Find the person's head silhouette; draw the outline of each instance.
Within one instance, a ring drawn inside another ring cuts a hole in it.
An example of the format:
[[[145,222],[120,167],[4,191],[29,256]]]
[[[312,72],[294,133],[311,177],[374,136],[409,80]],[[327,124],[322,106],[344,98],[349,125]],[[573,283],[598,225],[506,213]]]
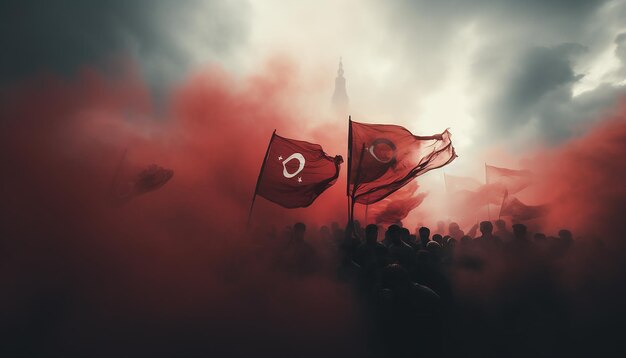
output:
[[[495,225],[498,230],[501,231],[505,231],[506,229],[506,224],[504,220],[499,219],[495,221]]]
[[[422,226],[422,227],[419,228],[419,235],[421,240],[423,240],[428,241],[430,236],[430,229],[427,227]]]
[[[565,241],[571,241],[573,238],[571,231],[566,229],[560,229],[558,233],[559,238],[560,238]]]
[[[493,231],[493,226],[491,222],[489,221],[482,221],[479,228],[481,233],[484,235],[491,235]]]
[[[305,224],[301,222],[298,222],[294,224],[293,229],[293,237],[295,241],[303,241],[304,239],[304,234],[306,230],[306,228]]]
[[[401,227],[397,225],[393,224],[395,225],[390,225],[387,230],[390,239],[393,244],[398,245],[401,243]]]
[[[378,226],[374,224],[370,224],[366,226],[365,233],[366,242],[372,244],[370,243],[374,243],[377,241],[378,233]]]
[[[434,241],[429,241],[426,247],[427,251],[434,255],[435,257],[439,258],[439,257],[441,254],[442,247],[438,242]]]
[[[527,228],[525,225],[521,224],[514,224],[512,227],[515,238],[520,239],[525,239],[527,235]]]

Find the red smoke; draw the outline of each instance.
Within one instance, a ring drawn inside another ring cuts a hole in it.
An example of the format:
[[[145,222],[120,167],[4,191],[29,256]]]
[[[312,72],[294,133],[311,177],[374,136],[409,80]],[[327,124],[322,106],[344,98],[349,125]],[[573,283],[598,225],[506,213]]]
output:
[[[419,187],[416,181],[412,181],[407,185],[383,200],[372,205],[370,211],[376,224],[390,225],[399,223],[407,217],[411,211],[419,206],[424,200],[428,193],[416,193]]]
[[[540,175],[538,192],[542,194],[537,202],[550,204],[550,214],[545,221],[546,230],[553,231],[563,228],[571,229],[575,234],[588,238],[598,238],[611,241],[615,244],[623,245],[621,238],[626,234],[626,230],[623,224],[623,214],[626,209],[626,187],[623,180],[626,174],[626,106],[621,106],[613,117],[602,122],[583,137],[571,140],[558,148],[538,154],[533,162],[538,164],[536,170]]]
[[[2,179],[1,310],[7,329],[6,339],[33,350],[33,356],[63,348],[84,354],[96,346],[102,356],[146,355],[185,356],[175,349],[181,346],[217,356],[232,355],[251,356],[258,350],[274,356],[302,356],[305,344],[310,356],[329,356],[329,346],[335,355],[364,355],[352,350],[362,347],[353,301],[346,288],[317,275],[296,280],[283,273],[270,271],[264,260],[264,236],[246,237],[243,233],[252,192],[271,132],[321,144],[329,155],[342,154],[347,130],[345,120],[311,129],[304,124],[311,118],[290,109],[294,71],[288,64],[276,61],[265,72],[240,83],[216,68],[188,79],[161,105],[154,104],[147,88],[137,75],[107,76],[87,68],[73,81],[51,76],[38,77],[4,91],[0,104],[0,134]],[[552,233],[562,227],[571,228],[575,235],[596,236],[617,245],[626,233],[622,220],[626,201],[625,185],[626,124],[623,113],[584,136],[535,157],[545,166],[533,170],[541,175],[541,196],[554,208],[544,227]],[[300,219],[308,223],[342,222],[346,218],[345,165],[339,181],[307,209],[285,210],[259,198],[252,225],[285,225]],[[127,149],[127,166],[140,169],[152,164],[173,170],[175,174],[162,188],[139,196],[120,208],[111,204],[110,189],[116,168]]]
[[[12,329],[6,339],[31,350],[33,354],[69,349],[84,355],[96,346],[102,355],[132,355],[133,349],[147,355],[180,355],[172,350],[187,346],[186,356],[195,351],[219,356],[236,351],[241,355],[261,349],[272,355],[295,356],[306,344],[312,356],[328,356],[329,346],[338,354],[355,344],[354,309],[347,289],[323,277],[313,276],[296,280],[284,274],[271,272],[262,249],[266,237],[244,235],[247,212],[261,162],[273,129],[286,136],[316,142],[302,133],[304,119],[292,116],[288,100],[294,75],[290,65],[276,60],[266,71],[239,83],[218,69],[193,76],[176,89],[163,106],[154,104],[147,88],[133,70],[115,78],[86,68],[72,81],[53,76],[37,77],[3,91],[0,106],[2,159],[2,230],[3,298],[0,305],[4,323]],[[297,218],[309,222],[344,218],[345,197],[339,183],[324,194],[329,198],[302,210],[289,211],[258,199],[253,224],[292,224]],[[124,163],[134,171],[153,164],[173,170],[174,176],[161,188],[137,197],[119,208],[111,197],[112,181],[124,151],[128,151]]]

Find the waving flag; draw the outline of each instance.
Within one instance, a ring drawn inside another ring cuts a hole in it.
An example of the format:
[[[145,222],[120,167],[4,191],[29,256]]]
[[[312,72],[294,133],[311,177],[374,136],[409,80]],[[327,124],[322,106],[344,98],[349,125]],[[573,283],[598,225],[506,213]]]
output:
[[[505,192],[499,216],[510,216],[514,222],[518,222],[525,221],[541,217],[547,214],[549,209],[547,205],[539,205],[531,206],[523,203],[515,197],[508,195],[508,191]]]
[[[509,194],[514,194],[519,192],[532,184],[532,173],[528,170],[515,170],[506,168],[502,168],[489,165],[485,165],[486,175],[486,180],[487,184],[491,184],[499,186],[502,188],[501,193],[504,193],[504,190],[507,190]]]
[[[456,157],[455,151],[450,138],[450,134],[447,130],[440,134],[425,137],[413,135],[410,131],[400,126],[379,124],[366,124],[350,121],[349,146],[350,153],[349,174],[349,191],[353,197],[354,201],[363,204],[371,204],[383,199],[409,182],[416,177],[433,169],[441,167],[453,161]]]
[[[320,145],[286,138],[273,134],[264,163],[261,169],[256,194],[286,208],[308,207],[322,192],[334,184],[339,174],[340,165],[343,161],[341,156],[330,157],[325,153]]]
[[[499,205],[501,203],[504,190],[500,185],[492,184],[484,184],[473,190],[459,190],[450,194],[450,201],[453,205],[457,205],[463,208],[463,210],[467,210],[470,208],[479,208],[491,204]]]

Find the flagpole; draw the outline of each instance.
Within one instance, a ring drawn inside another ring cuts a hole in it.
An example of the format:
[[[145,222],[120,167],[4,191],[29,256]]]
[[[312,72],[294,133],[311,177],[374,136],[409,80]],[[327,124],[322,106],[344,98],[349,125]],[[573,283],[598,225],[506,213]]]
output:
[[[369,204],[366,204],[365,213],[364,225],[367,226],[368,222],[368,212]]]
[[[348,132],[348,142],[347,155],[348,159],[347,164],[348,165],[347,172],[347,177],[346,190],[347,200],[348,218],[348,222],[351,222],[352,213],[351,212],[351,204],[350,199],[351,199],[349,187],[350,186],[352,154],[352,132],[351,119],[351,115],[349,115]]]
[[[501,213],[503,205],[505,201],[508,196],[508,189],[505,189],[504,194],[501,205],[499,212],[498,219],[502,218],[501,217]]]
[[[356,203],[355,199],[355,195],[357,187],[358,186],[361,172],[361,165],[365,150],[365,143],[363,143],[359,159],[355,181],[351,197],[352,201],[351,206],[351,212],[350,221],[353,225],[354,217],[354,208]]]
[[[274,137],[275,137],[276,129],[273,132],[269,142],[260,170],[257,180],[249,211],[249,213],[247,221],[246,229],[249,230],[254,205],[257,193],[265,166]]]
[[[486,162],[484,163],[485,167],[485,181],[487,185],[488,183],[487,166]],[[488,217],[489,221],[491,221],[490,208],[490,204],[488,200],[487,209],[488,213]]]

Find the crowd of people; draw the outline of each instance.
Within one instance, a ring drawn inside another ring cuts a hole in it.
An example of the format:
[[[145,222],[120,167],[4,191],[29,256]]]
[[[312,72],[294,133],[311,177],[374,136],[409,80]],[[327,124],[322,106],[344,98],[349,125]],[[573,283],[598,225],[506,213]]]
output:
[[[572,272],[579,270],[593,270],[593,262],[606,248],[601,240],[575,240],[569,230],[561,229],[555,237],[539,232],[531,233],[524,224],[514,224],[511,231],[503,220],[479,222],[466,233],[455,223],[438,222],[435,230],[420,226],[413,233],[400,223],[385,227],[371,223],[363,228],[357,221],[343,229],[337,223],[307,231],[304,222],[285,229],[283,236],[274,232],[270,235],[279,245],[273,248],[273,264],[277,270],[291,272],[295,275],[326,274],[350,286],[367,330],[367,351],[377,357],[478,356],[482,357],[586,355],[590,353],[614,353],[620,344],[596,344],[583,339],[603,334],[611,328],[604,326],[597,332],[584,332],[581,327],[588,328],[594,311],[578,312],[589,305],[568,297],[582,286],[587,290],[601,290],[595,280],[578,277],[577,284],[570,283]],[[591,295],[579,293],[583,301]]]

